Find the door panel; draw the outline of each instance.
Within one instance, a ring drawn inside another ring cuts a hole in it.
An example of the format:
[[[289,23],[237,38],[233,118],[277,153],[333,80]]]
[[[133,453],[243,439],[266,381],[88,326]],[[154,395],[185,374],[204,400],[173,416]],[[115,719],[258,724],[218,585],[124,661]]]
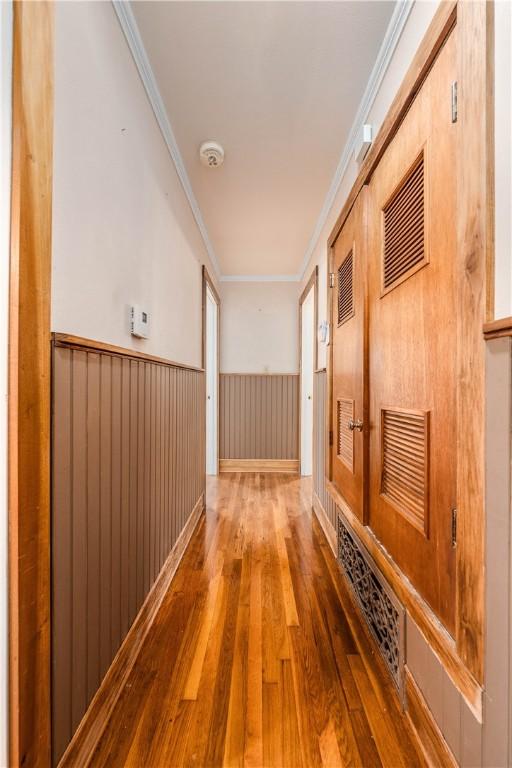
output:
[[[331,324],[333,330],[332,387],[332,430],[333,438],[332,461],[332,480],[355,514],[363,521],[364,517],[364,475],[365,463],[364,424],[367,420],[364,395],[365,335],[366,312],[365,291],[365,206],[366,188],[363,188],[333,247],[332,270],[335,276]],[[349,429],[350,422],[358,425],[359,429]]]
[[[456,188],[455,157],[457,126],[451,122],[451,86],[456,77],[456,29],[445,44],[398,131],[378,165],[368,189],[368,223],[370,376],[370,481],[369,524],[382,544],[450,631],[454,631],[455,599],[455,559],[451,541],[451,519],[456,500],[456,283]]]

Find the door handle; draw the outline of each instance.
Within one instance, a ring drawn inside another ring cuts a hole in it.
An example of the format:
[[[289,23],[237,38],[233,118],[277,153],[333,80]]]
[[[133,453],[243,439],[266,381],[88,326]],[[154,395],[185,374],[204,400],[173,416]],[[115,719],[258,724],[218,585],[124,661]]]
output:
[[[359,420],[355,420],[351,419],[348,423],[348,429],[351,431],[357,431],[362,432],[364,426],[363,421]]]

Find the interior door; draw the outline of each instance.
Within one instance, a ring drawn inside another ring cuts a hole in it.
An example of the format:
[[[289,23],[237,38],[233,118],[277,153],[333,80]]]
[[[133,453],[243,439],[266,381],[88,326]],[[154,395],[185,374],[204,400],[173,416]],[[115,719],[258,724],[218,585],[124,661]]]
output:
[[[332,422],[331,429],[333,438],[332,463],[332,480],[355,514],[363,521],[365,514],[364,491],[366,460],[365,462],[365,446],[367,431],[367,420],[365,390],[365,364],[366,356],[365,333],[366,322],[365,281],[365,261],[366,257],[365,224],[366,188],[363,188],[333,246],[331,266],[334,277],[331,326],[333,330],[332,377]]]
[[[451,94],[456,75],[456,29],[445,44],[398,131],[381,160],[369,184],[368,218],[370,377],[370,526],[380,541],[450,631],[454,631],[455,597],[455,559],[452,544],[452,510],[456,505],[456,273],[456,158],[457,124],[452,121]]]

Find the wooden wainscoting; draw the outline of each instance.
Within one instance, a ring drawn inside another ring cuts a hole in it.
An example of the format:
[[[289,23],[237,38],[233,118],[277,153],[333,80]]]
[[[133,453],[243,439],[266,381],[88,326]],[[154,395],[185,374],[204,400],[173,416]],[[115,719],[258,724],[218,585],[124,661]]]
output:
[[[293,374],[220,374],[220,471],[272,471],[297,472],[299,467],[299,375]]]
[[[83,340],[64,341],[64,337],[55,337],[53,351],[52,566],[53,599],[52,638],[53,720],[53,762],[58,763],[163,567],[169,572],[169,558],[194,510],[203,507],[205,480],[205,387],[203,371],[140,358],[126,349],[123,353]]]

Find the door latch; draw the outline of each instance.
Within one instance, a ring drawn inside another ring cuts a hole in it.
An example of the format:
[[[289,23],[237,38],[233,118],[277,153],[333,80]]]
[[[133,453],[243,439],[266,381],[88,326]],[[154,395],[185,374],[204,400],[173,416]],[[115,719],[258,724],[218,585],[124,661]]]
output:
[[[458,85],[457,81],[454,81],[451,86],[451,119],[452,123],[456,123],[458,118]]]
[[[454,549],[457,545],[457,509],[452,507],[451,514],[451,545]]]

